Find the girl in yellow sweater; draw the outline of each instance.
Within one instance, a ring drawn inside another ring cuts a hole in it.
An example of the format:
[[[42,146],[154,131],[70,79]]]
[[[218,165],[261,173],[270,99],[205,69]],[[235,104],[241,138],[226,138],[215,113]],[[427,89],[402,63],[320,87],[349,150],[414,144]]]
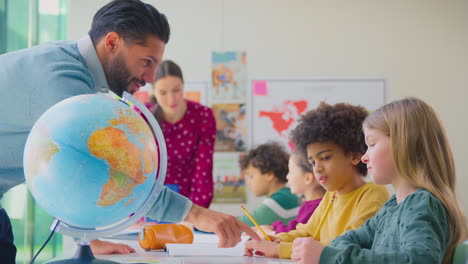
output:
[[[373,183],[366,183],[365,177],[367,173],[366,165],[361,162],[361,156],[367,151],[362,130],[362,123],[367,115],[367,111],[362,107],[341,103],[332,106],[322,102],[317,109],[307,112],[302,116],[296,129],[292,131],[292,139],[299,151],[306,156],[314,171],[315,177],[327,191],[319,206],[306,224],[298,224],[295,230],[285,233],[281,233],[273,237],[274,242],[264,241],[247,241],[246,246],[246,254],[251,256],[255,253],[269,257],[291,258],[293,239],[300,237],[313,237],[324,245],[328,245],[334,238],[343,234],[348,230],[358,228],[378,211],[390,196],[384,186],[379,186]]]

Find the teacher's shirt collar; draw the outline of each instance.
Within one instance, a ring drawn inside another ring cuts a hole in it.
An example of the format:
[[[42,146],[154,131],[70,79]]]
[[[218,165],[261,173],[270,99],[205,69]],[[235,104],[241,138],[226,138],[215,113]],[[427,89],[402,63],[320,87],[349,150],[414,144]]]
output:
[[[109,88],[102,65],[97,55],[96,50],[92,41],[89,35],[88,35],[77,41],[77,46],[80,53],[82,55],[93,78],[97,91],[101,93],[107,93],[110,91]]]

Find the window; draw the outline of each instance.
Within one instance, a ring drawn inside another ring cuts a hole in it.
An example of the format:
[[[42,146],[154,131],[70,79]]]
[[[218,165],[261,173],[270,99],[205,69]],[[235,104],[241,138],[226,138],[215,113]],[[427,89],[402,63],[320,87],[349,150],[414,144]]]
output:
[[[30,47],[45,42],[67,39],[67,28],[68,0],[0,0],[0,54]],[[53,218],[38,206],[27,190],[26,185],[22,184],[12,189],[2,198],[1,203],[9,215],[12,223],[15,243],[17,250],[16,264],[29,263],[32,257],[38,250],[49,236]],[[57,232],[36,260],[37,263],[41,263],[52,258],[61,253],[62,247],[62,236]]]

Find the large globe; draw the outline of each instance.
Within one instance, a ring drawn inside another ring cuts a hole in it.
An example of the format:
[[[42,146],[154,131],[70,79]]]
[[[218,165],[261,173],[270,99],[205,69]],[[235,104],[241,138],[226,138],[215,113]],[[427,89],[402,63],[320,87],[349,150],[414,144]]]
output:
[[[80,95],[61,101],[45,112],[35,124],[27,140],[24,155],[24,166],[27,185],[35,199],[49,214],[70,225],[85,229],[107,226],[128,218],[142,205],[151,193],[158,167],[158,150],[153,134],[143,118],[128,105],[120,101],[105,95]]]

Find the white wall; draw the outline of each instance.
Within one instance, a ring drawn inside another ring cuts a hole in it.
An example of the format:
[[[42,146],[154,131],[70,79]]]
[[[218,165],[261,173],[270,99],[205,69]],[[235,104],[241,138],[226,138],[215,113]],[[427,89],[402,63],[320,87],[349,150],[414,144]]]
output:
[[[165,58],[172,59],[181,65],[187,80],[210,80],[211,50],[246,50],[248,55],[248,69],[250,76],[287,77],[383,77],[387,79],[389,101],[407,96],[417,96],[427,101],[438,111],[446,126],[456,159],[458,195],[468,215],[468,192],[464,190],[468,184],[468,179],[465,175],[468,171],[468,141],[467,137],[468,123],[466,104],[468,94],[468,0],[421,0],[407,1],[363,0],[349,1],[327,0],[237,0],[233,1],[215,0],[153,0],[148,1],[168,16],[172,31],[172,37],[166,49]],[[69,39],[78,39],[88,32],[93,14],[108,1],[100,0],[70,0]]]

